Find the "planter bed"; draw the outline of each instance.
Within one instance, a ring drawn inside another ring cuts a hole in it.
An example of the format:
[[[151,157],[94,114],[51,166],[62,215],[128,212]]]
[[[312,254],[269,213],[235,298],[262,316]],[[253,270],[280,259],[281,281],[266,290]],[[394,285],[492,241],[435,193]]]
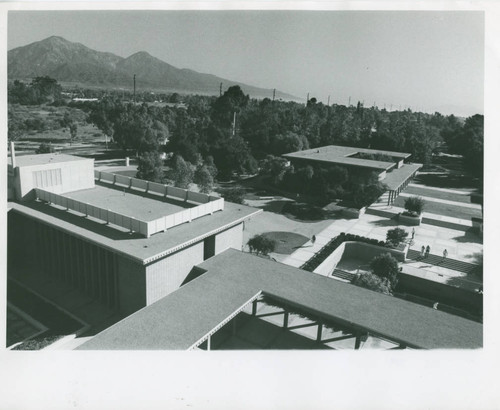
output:
[[[312,272],[336,249],[343,243],[347,241],[351,241],[362,242],[374,245],[386,247],[385,242],[357,235],[343,233],[333,238],[319,251],[310,259],[301,266],[301,269]]]
[[[404,224],[408,226],[417,226],[421,224],[422,219],[422,215],[413,216],[404,212],[398,215],[398,219],[401,224]]]

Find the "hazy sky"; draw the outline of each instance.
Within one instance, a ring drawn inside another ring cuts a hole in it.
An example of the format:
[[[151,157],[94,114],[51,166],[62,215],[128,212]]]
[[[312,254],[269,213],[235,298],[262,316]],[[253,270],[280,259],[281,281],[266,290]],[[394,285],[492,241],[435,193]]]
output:
[[[179,68],[187,68],[266,88],[276,88],[305,99],[307,94],[325,102],[330,94],[332,102],[347,104],[350,96],[353,103],[364,100],[366,106],[376,105],[387,109],[411,106],[412,110],[439,111],[445,114],[470,115],[483,112],[484,54],[484,16],[482,12],[421,12],[379,11],[372,12],[302,11],[101,11],[11,12],[8,17],[8,50],[55,34],[100,51],[107,51],[126,57],[138,51],[145,51]]]

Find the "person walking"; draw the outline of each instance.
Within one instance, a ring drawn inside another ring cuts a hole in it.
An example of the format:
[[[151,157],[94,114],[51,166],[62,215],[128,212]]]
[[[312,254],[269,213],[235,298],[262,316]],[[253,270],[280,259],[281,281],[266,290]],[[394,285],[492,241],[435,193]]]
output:
[[[412,228],[412,235],[411,239],[413,240],[415,236],[415,228]]]
[[[425,247],[424,244],[421,248],[421,258],[424,258],[425,251]]]
[[[443,261],[447,258],[448,254],[448,252],[446,248],[443,252]]]
[[[314,245],[314,244],[316,240],[316,236],[314,235],[313,234],[311,241],[313,245]]]
[[[430,251],[430,247],[428,244],[425,250],[425,258],[428,258]]]

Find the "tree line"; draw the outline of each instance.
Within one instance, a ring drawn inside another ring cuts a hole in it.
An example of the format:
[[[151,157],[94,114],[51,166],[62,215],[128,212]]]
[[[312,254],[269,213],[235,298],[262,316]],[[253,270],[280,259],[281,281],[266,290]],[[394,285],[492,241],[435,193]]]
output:
[[[429,114],[408,110],[391,112],[375,107],[365,108],[360,102],[355,106],[334,105],[328,106],[312,98],[305,105],[294,102],[250,99],[238,86],[232,86],[221,97],[190,95],[181,97],[185,107],[159,106],[149,103],[144,98],[142,103],[125,102],[119,92],[109,92],[97,102],[72,102],[68,104],[88,112],[88,121],[96,126],[124,149],[133,150],[143,158],[144,169],[161,165],[150,153],[170,152],[196,167],[208,159],[217,170],[217,179],[228,180],[235,174],[254,174],[269,155],[276,157],[288,152],[328,145],[341,145],[412,153],[414,162],[430,163],[434,150],[447,145],[452,152],[461,153],[470,170],[477,173],[482,167],[483,145],[483,116],[476,115],[465,120],[452,115],[444,116],[439,113]],[[9,102],[41,101],[43,94],[46,101],[57,101],[60,95],[60,86],[47,77],[35,79],[29,86],[19,82],[9,85]],[[178,94],[163,97],[168,101],[180,102],[181,98]],[[162,96],[149,93],[148,100]]]

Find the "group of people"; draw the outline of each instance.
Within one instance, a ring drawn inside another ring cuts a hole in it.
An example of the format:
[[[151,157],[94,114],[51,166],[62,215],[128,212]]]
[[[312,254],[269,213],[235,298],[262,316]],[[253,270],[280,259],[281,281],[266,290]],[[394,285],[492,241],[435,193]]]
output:
[[[423,258],[427,258],[430,252],[430,246],[428,245],[426,246],[422,246],[421,249],[421,257]],[[447,259],[448,253],[447,249],[444,249],[443,254],[443,260]]]
[[[430,247],[428,244],[426,248],[424,245],[423,245],[421,249],[421,257],[423,258],[427,258],[430,252]]]

